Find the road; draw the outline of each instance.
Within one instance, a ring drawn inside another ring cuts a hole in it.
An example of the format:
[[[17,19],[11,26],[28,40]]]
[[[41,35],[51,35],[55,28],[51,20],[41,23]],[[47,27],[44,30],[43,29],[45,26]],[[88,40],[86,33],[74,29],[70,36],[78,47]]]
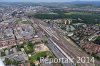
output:
[[[91,56],[89,56],[83,51],[76,46],[74,45],[76,44],[72,44],[69,40],[68,42],[68,39],[67,39],[63,36],[59,34],[58,30],[55,30],[51,28],[43,22],[41,20],[35,19],[34,18],[34,23],[38,25],[43,32],[45,32],[46,35],[52,40],[54,41],[52,42],[54,42],[58,45],[56,46],[55,44],[56,48],[57,46],[62,49],[59,51],[62,52],[60,51],[64,52],[61,54],[66,55],[64,56],[68,58],[69,56],[69,60],[71,58],[75,58],[74,61],[75,62],[77,62],[78,58],[76,57],[81,57],[79,58],[85,57],[86,58]],[[82,66],[96,66],[91,62],[89,63],[80,63],[77,65]],[[54,43],[51,44],[55,45],[54,44]],[[67,65],[66,64],[66,66],[67,66]]]

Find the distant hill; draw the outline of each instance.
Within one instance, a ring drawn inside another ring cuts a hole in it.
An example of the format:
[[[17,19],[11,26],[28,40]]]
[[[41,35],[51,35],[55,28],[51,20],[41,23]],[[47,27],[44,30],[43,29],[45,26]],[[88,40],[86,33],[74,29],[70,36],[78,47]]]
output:
[[[74,2],[69,2],[69,4],[89,4],[97,6],[100,6],[100,1],[72,1]]]
[[[48,7],[48,6],[51,7],[59,7],[57,6],[62,7],[69,7],[72,8],[70,7],[74,8],[78,8],[83,7],[84,8],[88,8],[95,7],[93,8],[100,7],[100,1],[74,1],[72,2],[58,2],[46,3],[39,3],[40,5]]]

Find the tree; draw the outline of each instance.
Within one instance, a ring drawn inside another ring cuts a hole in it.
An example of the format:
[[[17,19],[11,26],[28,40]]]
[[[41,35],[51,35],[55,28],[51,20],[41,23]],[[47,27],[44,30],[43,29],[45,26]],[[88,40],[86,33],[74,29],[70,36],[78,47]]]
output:
[[[15,58],[12,62],[12,64],[18,66],[19,62],[20,61],[16,61]]]
[[[7,65],[11,65],[12,63],[12,61],[10,59],[6,58],[5,58],[5,64]]]
[[[1,52],[1,56],[6,56],[5,52]]]
[[[33,52],[34,51],[33,47],[34,49],[34,44],[30,41],[29,41],[25,44],[27,44],[25,48],[25,52],[28,54]]]
[[[33,63],[31,63],[31,66],[37,66]]]

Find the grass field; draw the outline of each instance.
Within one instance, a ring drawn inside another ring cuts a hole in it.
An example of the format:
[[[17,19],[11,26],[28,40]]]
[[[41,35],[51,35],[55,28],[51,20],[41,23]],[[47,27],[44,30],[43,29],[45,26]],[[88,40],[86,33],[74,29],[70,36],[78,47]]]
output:
[[[69,13],[65,13],[63,14],[70,15],[74,15],[72,14],[76,15],[74,14],[85,15],[92,15],[92,13],[84,12],[67,12]]]
[[[41,57],[47,57],[47,56],[51,57],[52,56],[53,57],[52,53],[49,51],[45,51],[43,52],[39,52],[34,55],[31,57],[30,56],[30,61],[34,62],[38,60],[39,62],[40,58]]]
[[[41,52],[37,53],[30,58],[31,61],[34,62],[40,59],[40,57],[46,57],[47,56],[47,52],[45,51],[46,52]]]
[[[28,20],[24,21],[20,18],[16,20],[16,23],[27,24],[31,24],[31,21]]]

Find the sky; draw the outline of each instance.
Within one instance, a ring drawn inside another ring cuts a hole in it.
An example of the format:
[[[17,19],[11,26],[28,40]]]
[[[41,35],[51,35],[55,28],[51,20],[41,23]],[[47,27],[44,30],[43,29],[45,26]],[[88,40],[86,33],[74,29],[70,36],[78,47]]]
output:
[[[64,2],[77,1],[100,1],[100,0],[0,0],[0,2]]]

